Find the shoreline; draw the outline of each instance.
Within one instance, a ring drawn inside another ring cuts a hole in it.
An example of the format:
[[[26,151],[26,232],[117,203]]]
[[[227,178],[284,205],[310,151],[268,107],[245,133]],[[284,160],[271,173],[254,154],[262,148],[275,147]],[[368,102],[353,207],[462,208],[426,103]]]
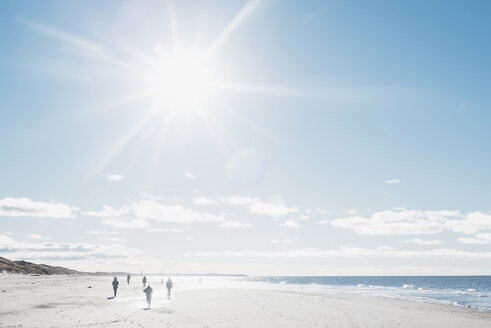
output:
[[[343,327],[396,327],[410,328],[418,326],[431,327],[488,327],[491,322],[491,312],[465,307],[372,296],[335,292],[319,292],[278,288],[221,288],[213,286],[198,286],[193,279],[195,288],[190,288],[183,279],[175,278],[172,300],[165,299],[165,290],[155,276],[148,278],[154,290],[151,310],[147,310],[141,282],[136,279],[129,284],[121,279],[117,297],[112,299],[111,279],[106,277],[80,276],[45,276],[1,275],[0,289],[7,292],[0,292],[0,327],[110,327],[131,326],[158,327]]]
[[[293,291],[282,289],[270,289],[271,291],[278,292],[307,295],[319,296],[319,297],[331,295],[345,296],[350,297],[357,297],[369,299],[376,299],[393,301],[400,302],[404,302],[420,304],[424,304],[447,307],[452,308],[466,309],[472,311],[482,312],[491,314],[491,309],[480,308],[478,307],[466,306],[461,304],[440,302],[437,300],[432,301],[426,300],[420,300],[404,298],[399,298],[390,296],[378,295],[370,295],[353,292],[333,291],[301,291]]]

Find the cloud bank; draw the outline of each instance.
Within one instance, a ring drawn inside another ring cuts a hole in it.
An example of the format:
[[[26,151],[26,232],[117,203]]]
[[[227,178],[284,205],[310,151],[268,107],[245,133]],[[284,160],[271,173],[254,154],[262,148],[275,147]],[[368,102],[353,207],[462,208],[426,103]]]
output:
[[[63,219],[76,217],[75,213],[78,209],[78,208],[63,204],[60,203],[33,201],[25,197],[17,198],[8,197],[0,200],[0,216],[13,217],[27,217],[50,218]]]
[[[370,217],[357,216],[326,221],[321,221],[321,223],[330,224],[337,227],[351,230],[360,235],[424,235],[433,234],[445,231],[462,232],[460,233],[471,234],[487,230],[491,230],[491,215],[480,212],[473,212],[464,214],[459,211],[451,210],[430,211],[398,209],[396,210],[382,211],[376,212]]]

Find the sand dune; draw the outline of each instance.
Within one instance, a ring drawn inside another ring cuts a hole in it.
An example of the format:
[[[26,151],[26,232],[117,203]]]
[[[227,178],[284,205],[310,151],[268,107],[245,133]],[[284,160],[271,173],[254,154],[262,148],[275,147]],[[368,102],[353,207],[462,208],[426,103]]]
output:
[[[158,278],[150,279],[154,292],[152,310],[147,310],[140,282],[135,280],[128,286],[122,276],[117,298],[112,299],[111,277],[77,276],[31,276],[2,274],[0,278],[0,327],[409,327],[489,327],[491,323],[491,313],[451,306],[333,293],[296,292],[291,290],[202,288],[179,290],[179,277],[175,281],[175,292],[171,301],[165,298],[164,289]]]
[[[29,274],[52,275],[54,274],[59,275],[74,274],[79,273],[77,271],[57,266],[53,266],[42,264],[37,264],[25,261],[12,261],[2,257],[0,257],[0,272],[18,273]]]

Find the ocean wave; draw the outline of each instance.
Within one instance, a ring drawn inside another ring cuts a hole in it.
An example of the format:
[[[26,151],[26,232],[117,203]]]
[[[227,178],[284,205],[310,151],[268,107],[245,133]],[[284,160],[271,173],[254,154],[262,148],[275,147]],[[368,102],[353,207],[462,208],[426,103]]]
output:
[[[450,276],[422,276],[412,277],[408,276],[362,277],[337,277],[319,276],[317,277],[255,277],[254,281],[276,285],[282,284],[282,288],[304,289],[327,292],[332,291],[341,291],[346,293],[380,297],[385,297],[435,303],[457,306],[470,307],[487,311],[491,311],[491,276],[460,276],[456,277]]]

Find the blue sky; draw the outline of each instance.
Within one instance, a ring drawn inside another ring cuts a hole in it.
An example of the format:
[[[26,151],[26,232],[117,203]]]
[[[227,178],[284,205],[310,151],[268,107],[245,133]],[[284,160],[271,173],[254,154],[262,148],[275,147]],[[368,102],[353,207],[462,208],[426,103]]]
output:
[[[83,270],[114,270],[166,272],[221,272],[259,274],[371,275],[376,274],[491,274],[490,142],[491,30],[489,2],[433,1],[251,1],[90,1],[5,1],[0,4],[0,213],[0,256],[62,265]]]

